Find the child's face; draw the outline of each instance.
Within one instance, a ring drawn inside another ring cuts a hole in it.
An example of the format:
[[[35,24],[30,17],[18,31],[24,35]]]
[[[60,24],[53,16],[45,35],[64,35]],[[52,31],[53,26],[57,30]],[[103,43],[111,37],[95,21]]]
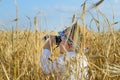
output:
[[[69,43],[65,42],[67,41],[63,39],[62,40],[59,47],[60,47],[60,53],[63,53],[61,54],[66,53],[74,50],[73,49],[73,48],[67,44]]]

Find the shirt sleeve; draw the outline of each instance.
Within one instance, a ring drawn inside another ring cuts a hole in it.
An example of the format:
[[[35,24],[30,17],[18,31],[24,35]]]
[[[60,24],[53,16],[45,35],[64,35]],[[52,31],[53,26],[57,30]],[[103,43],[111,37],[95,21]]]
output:
[[[40,66],[44,72],[49,73],[50,73],[49,68],[50,68],[51,65],[52,64],[48,64],[48,60],[50,56],[50,50],[46,49],[43,49],[43,54],[40,55]],[[49,65],[50,65],[49,67],[48,65]]]
[[[63,69],[64,65],[63,67],[64,63],[64,56],[62,56],[58,57],[57,61],[51,61],[49,60],[50,56],[50,50],[46,49],[43,49],[43,54],[41,54],[40,59],[40,67],[42,68],[43,72],[47,73],[48,74],[53,71],[56,72],[56,70],[57,70],[60,69],[58,70]]]

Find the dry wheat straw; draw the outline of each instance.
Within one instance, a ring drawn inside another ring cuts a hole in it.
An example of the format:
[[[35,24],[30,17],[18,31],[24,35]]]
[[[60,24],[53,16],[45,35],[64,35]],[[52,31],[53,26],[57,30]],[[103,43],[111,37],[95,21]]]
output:
[[[37,20],[38,17],[35,17],[34,20],[34,24],[36,31],[25,30],[23,31],[18,30],[14,30],[12,26],[12,31],[0,31],[0,62],[1,60],[0,69],[0,79],[7,80],[52,80],[59,80],[60,73],[59,75],[59,73],[56,75],[52,73],[53,74],[47,75],[43,74],[42,71],[39,66],[39,56],[42,52],[42,49],[45,43],[42,39],[43,36],[47,34],[57,34],[54,32],[55,33],[49,32],[39,32],[38,29],[38,25],[39,27]],[[92,36],[92,38],[90,41],[90,50],[84,55],[86,55],[88,59],[89,75],[90,80],[119,80],[120,78],[120,31],[115,31],[110,27],[114,26],[111,24],[117,24],[117,22],[110,22],[106,15],[101,11],[99,9],[97,13],[101,15],[106,25],[105,26],[109,28],[108,32],[102,32],[101,33],[100,28],[102,25],[99,19],[94,17],[94,15],[90,15],[93,17],[90,23],[91,30],[93,28],[92,23],[92,21],[96,21],[95,22],[98,27],[98,32],[91,32]],[[83,7],[83,11],[81,15],[82,25],[84,28],[85,26],[85,21],[84,23],[86,12],[86,3],[84,3]],[[101,4],[104,0],[99,0],[101,1],[95,4],[94,7],[95,8]],[[62,79],[64,80],[68,79],[69,73],[67,73],[67,76],[63,76]],[[78,61],[75,62],[74,68],[76,68],[78,64],[79,58]],[[32,26],[32,22],[31,19],[27,17],[30,22],[30,27]],[[57,48],[53,53],[58,53],[58,52]],[[18,11],[16,10],[16,18],[18,13],[17,14]],[[84,41],[86,39],[85,35],[84,37]],[[73,62],[71,62],[67,64],[69,65]],[[17,23],[16,21],[16,25],[18,25]],[[55,57],[54,55],[53,59]],[[78,75],[78,73],[75,74]],[[17,35],[16,33],[17,31]]]

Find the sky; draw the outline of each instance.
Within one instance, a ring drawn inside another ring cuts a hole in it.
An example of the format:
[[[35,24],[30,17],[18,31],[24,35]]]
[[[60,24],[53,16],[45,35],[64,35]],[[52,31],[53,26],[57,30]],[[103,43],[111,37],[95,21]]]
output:
[[[78,15],[76,16],[79,17],[82,9],[81,6],[83,4],[84,0],[17,0],[18,8],[18,14],[19,28],[23,30],[27,28],[29,28],[29,21],[27,17],[29,17],[31,19],[32,23],[34,22],[34,17],[37,16],[38,22],[38,27],[40,30],[44,30],[46,29],[51,31],[56,30],[61,30],[65,27],[63,26],[67,26],[72,23],[71,22],[72,16],[74,13]],[[8,29],[12,26],[16,27],[15,26],[15,22],[13,21],[16,17],[16,9],[15,0],[0,0],[0,29]],[[96,7],[101,10],[111,22],[112,20],[113,15],[112,10],[114,10],[115,20],[116,21],[120,21],[120,0],[104,0],[104,1],[100,6]],[[87,0],[87,8],[88,8],[96,2],[99,0]],[[86,24],[87,25],[89,25],[91,18],[89,13],[87,13],[85,18]],[[92,13],[95,15],[93,16],[97,16],[95,12],[96,9],[92,9],[91,12]],[[119,24],[120,23],[116,24],[115,28],[118,29],[120,28]],[[92,26],[95,31],[96,29],[96,27],[94,23]],[[32,24],[32,29],[34,29],[34,25]]]

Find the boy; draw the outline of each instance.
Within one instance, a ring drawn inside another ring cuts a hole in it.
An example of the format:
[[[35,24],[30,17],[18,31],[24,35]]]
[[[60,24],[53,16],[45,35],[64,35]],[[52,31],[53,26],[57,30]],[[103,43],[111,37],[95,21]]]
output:
[[[44,46],[43,53],[40,57],[40,65],[44,73],[45,72],[47,74],[60,72],[61,74],[62,72],[62,78],[67,72],[68,71],[69,71],[70,76],[69,76],[68,80],[84,80],[88,79],[88,76],[87,59],[84,54],[81,54],[85,52],[84,51],[88,50],[89,33],[87,29],[83,28],[80,27],[77,23],[76,21],[75,23],[74,23],[69,27],[63,31],[61,32],[59,32],[59,36],[52,35],[48,36],[45,36],[44,39],[48,41],[47,42]],[[62,54],[62,56],[58,57],[57,61],[51,61],[50,56],[50,54],[52,50],[51,48],[55,43],[60,49],[60,54]],[[72,64],[68,65],[71,67],[68,69],[68,66],[66,66],[66,63],[69,62]],[[77,62],[72,63],[71,62],[71,58],[75,60],[72,60]]]

